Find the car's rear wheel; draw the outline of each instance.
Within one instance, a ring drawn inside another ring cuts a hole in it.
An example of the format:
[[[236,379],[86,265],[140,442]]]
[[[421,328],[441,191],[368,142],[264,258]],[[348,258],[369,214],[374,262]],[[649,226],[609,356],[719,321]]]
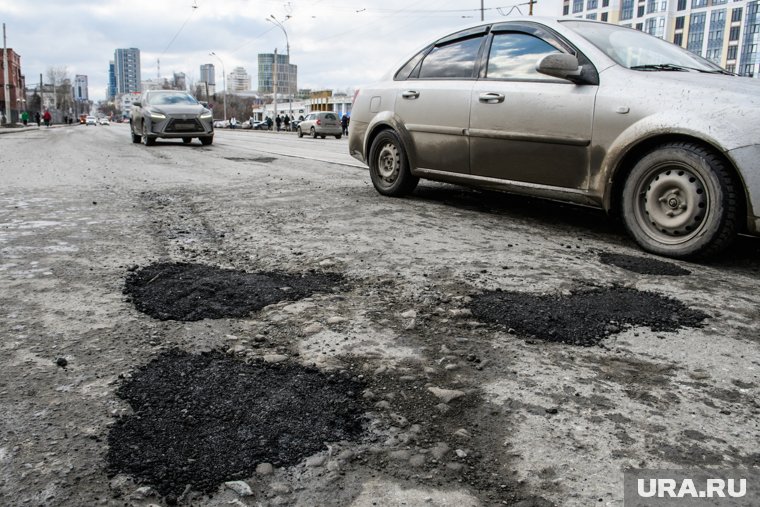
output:
[[[311,138],[316,139],[317,137],[317,135],[314,127],[311,127],[310,132],[310,134]]]
[[[135,133],[134,130],[134,126],[130,120],[130,131],[133,143],[140,143],[141,141],[141,135]]]
[[[147,126],[144,122],[143,125],[142,141],[145,146],[151,146],[155,145],[156,141],[156,138],[152,136],[149,136]]]
[[[199,138],[202,145],[207,146],[212,144],[213,142],[213,136],[209,136],[211,137],[203,137]]]
[[[695,143],[682,142],[663,144],[640,159],[628,176],[624,186],[622,198],[622,216],[627,229],[640,246],[649,252],[676,258],[706,257],[717,254],[728,246],[737,235],[738,203],[737,188],[724,161],[712,151]]]
[[[417,186],[419,179],[411,174],[406,153],[397,134],[390,130],[385,130],[376,137],[371,146],[368,159],[371,179],[374,186],[379,193],[390,196],[401,196],[409,193]]]
[[[185,144],[190,144],[192,142],[192,138],[182,138],[182,142]]]
[[[298,138],[302,138],[303,137],[303,133],[300,127],[297,130],[297,134]]]
[[[342,135],[336,135],[335,138],[337,139],[341,139],[342,137]]]

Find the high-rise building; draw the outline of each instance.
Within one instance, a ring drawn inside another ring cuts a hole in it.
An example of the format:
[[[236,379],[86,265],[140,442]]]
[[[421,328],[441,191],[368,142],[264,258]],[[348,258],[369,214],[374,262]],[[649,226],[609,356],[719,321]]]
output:
[[[180,90],[184,91],[187,90],[187,81],[185,73],[179,72],[180,73],[175,72],[173,75],[173,88],[176,90]]]
[[[215,69],[214,65],[209,63],[210,64],[204,64],[200,66],[200,82],[206,83],[210,86],[215,85]]]
[[[141,79],[140,58],[140,50],[136,48],[130,48],[126,49],[115,49],[114,67],[116,87],[116,92],[120,94],[127,93],[140,92]]]
[[[109,101],[114,99],[116,95],[117,91],[116,84],[115,65],[114,61],[110,61],[109,64],[109,73],[108,71],[109,81],[106,96]]]
[[[680,46],[742,76],[760,78],[760,25],[759,0],[735,0],[730,3],[726,0],[563,0],[563,15],[609,22],[640,30]]]
[[[85,75],[76,75],[75,78],[73,90],[74,100],[77,101],[89,101],[88,90],[88,77]]]
[[[227,76],[227,85],[228,91],[233,92],[247,91],[251,89],[251,79],[244,67],[237,67]]]
[[[297,95],[297,66],[289,63],[289,55],[277,54],[277,90],[278,94],[293,96]],[[273,93],[273,81],[274,53],[258,54],[258,91],[261,93]]]

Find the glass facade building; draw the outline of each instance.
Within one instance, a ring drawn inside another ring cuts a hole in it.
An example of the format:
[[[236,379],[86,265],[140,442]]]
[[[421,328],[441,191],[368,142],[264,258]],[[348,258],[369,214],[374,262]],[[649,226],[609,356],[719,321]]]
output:
[[[116,88],[118,94],[126,93],[141,92],[141,86],[140,50],[135,48],[130,48],[126,49],[115,49],[114,67]]]
[[[293,96],[297,95],[297,66],[289,63],[289,55],[277,54],[277,88],[278,94]],[[273,93],[273,81],[274,53],[258,54],[258,91],[263,94],[268,93]]]

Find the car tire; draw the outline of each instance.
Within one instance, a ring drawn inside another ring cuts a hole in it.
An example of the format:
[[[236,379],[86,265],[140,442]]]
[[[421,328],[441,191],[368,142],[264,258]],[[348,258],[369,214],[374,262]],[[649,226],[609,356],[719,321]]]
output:
[[[182,142],[185,144],[190,144],[192,142],[192,138],[182,138]]]
[[[136,144],[141,142],[141,135],[135,134],[132,122],[130,122],[130,131],[132,139],[132,142]]]
[[[143,131],[141,140],[145,146],[151,146],[155,145],[156,141],[156,137],[150,136],[149,137],[147,127],[144,122],[143,125]]]
[[[371,146],[368,159],[371,179],[375,188],[380,194],[390,196],[403,196],[413,191],[420,179],[412,175],[409,169],[408,157],[398,136],[393,130],[383,130],[374,140]]]
[[[213,136],[208,136],[210,137],[203,137],[199,138],[200,141],[203,146],[207,146],[212,144],[213,142]]]
[[[311,127],[310,131],[310,135],[312,139],[316,139],[317,137],[317,135],[314,127]]]
[[[300,130],[300,126],[297,130],[297,134],[298,138],[302,138],[303,137],[303,133],[301,129]]]
[[[322,139],[325,139],[326,137],[326,135],[320,135],[321,140]]]
[[[340,139],[342,138],[342,135],[336,135],[335,138],[339,140]]]
[[[738,229],[739,201],[737,186],[725,162],[713,151],[696,143],[678,142],[661,145],[641,158],[627,176],[622,193],[622,218],[629,233],[644,250],[660,255],[676,258],[704,258],[716,255],[729,246],[736,236]]]

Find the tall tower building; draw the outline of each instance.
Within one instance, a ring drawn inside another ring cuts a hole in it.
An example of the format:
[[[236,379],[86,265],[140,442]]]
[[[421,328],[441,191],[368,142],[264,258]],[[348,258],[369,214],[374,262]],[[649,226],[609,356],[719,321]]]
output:
[[[78,102],[83,101],[89,101],[88,90],[88,77],[85,75],[76,75],[75,78],[73,90],[74,100]]]
[[[114,61],[109,61],[109,68],[108,75],[109,79],[107,91],[106,96],[108,100],[112,100],[115,98],[117,91],[116,84],[115,65]]]
[[[228,91],[232,92],[243,91],[247,91],[251,89],[251,79],[244,67],[237,67],[227,76],[227,81]]]
[[[210,64],[204,64],[200,66],[200,81],[206,83],[210,86],[215,85],[215,69],[214,65],[209,63]]]
[[[289,63],[289,55],[277,54],[277,82],[278,94],[294,96],[297,92],[297,66]],[[274,53],[258,54],[258,91],[261,93],[273,93],[273,77],[274,57]]]
[[[115,49],[114,69],[117,93],[124,93],[141,92],[140,50],[136,48],[130,48],[126,49]]]

